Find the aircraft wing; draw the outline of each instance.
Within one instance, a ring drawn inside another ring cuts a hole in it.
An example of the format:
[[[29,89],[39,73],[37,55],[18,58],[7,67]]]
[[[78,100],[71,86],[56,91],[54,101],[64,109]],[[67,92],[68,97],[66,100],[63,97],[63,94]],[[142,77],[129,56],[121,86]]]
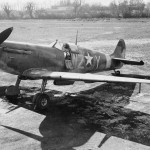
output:
[[[68,80],[79,81],[102,82],[118,82],[135,83],[150,83],[150,80],[144,79],[133,78],[113,76],[101,75],[96,74],[92,74],[88,73],[88,74],[83,73],[79,73],[63,72],[51,72],[45,69],[30,69],[32,70],[28,70],[23,73],[23,76],[29,79],[39,79],[56,80]]]
[[[144,65],[144,63],[141,59],[141,61],[134,61],[126,59],[118,58],[112,58],[112,60],[120,61],[121,62],[125,64],[134,65]]]

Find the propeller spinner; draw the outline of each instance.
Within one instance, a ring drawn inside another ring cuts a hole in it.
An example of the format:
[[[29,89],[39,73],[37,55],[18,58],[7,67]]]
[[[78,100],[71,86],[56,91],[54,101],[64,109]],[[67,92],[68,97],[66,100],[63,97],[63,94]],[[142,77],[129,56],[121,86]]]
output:
[[[0,44],[1,44],[8,38],[11,33],[13,29],[13,27],[9,28],[8,28],[0,33]]]

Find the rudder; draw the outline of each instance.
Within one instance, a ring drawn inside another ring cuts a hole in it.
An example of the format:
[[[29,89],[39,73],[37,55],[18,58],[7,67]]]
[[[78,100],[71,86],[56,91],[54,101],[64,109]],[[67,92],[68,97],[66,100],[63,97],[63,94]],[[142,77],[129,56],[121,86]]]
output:
[[[123,39],[120,39],[118,43],[114,52],[113,53],[112,55],[111,53],[111,57],[116,58],[125,58],[126,47],[125,42]]]

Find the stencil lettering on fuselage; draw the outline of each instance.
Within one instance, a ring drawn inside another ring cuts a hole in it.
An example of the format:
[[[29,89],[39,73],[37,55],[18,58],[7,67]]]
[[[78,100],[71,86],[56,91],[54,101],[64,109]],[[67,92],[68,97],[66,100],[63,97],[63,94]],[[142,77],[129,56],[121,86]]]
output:
[[[96,71],[98,69],[100,60],[100,56],[95,56],[97,64],[96,67]]]
[[[83,71],[84,72],[88,72],[101,71],[106,69],[110,67],[111,63],[109,54],[107,57],[106,55],[101,53],[88,51],[84,51],[84,53],[80,55],[79,55],[75,58],[77,58],[77,67],[78,69]]]

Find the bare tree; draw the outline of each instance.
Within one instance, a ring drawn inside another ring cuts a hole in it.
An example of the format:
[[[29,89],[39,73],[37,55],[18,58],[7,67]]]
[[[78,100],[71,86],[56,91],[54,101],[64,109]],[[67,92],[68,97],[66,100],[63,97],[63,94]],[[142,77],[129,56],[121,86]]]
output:
[[[74,0],[73,4],[72,4],[74,8],[74,12],[76,18],[78,14],[78,12],[82,4],[82,0]]]
[[[6,14],[8,19],[10,19],[10,15],[12,10],[10,5],[7,3],[5,4],[3,4],[2,8]]]
[[[21,19],[24,17],[24,11],[21,10],[19,11],[18,12]]]
[[[109,6],[111,13],[113,17],[119,17],[118,5],[116,4],[115,0],[111,2]]]
[[[145,6],[145,4],[143,0],[130,0],[130,8],[132,12],[135,11],[139,12],[138,13],[138,16],[141,16],[144,10]]]
[[[130,9],[129,5],[128,0],[122,0],[124,1],[120,0],[119,3],[119,7],[118,5],[119,9],[119,13],[120,13],[122,17],[126,18],[127,17],[131,17]]]
[[[25,7],[26,10],[31,19],[35,18],[33,17],[33,13],[35,9],[35,4],[32,2],[28,2]]]
[[[60,6],[70,6],[71,5],[71,1],[69,0],[60,0]]]
[[[144,0],[130,0],[130,5],[135,5],[136,6],[137,5],[145,3],[142,1]]]
[[[149,1],[146,5],[145,10],[145,14],[146,12],[147,17],[150,17],[150,3]]]

